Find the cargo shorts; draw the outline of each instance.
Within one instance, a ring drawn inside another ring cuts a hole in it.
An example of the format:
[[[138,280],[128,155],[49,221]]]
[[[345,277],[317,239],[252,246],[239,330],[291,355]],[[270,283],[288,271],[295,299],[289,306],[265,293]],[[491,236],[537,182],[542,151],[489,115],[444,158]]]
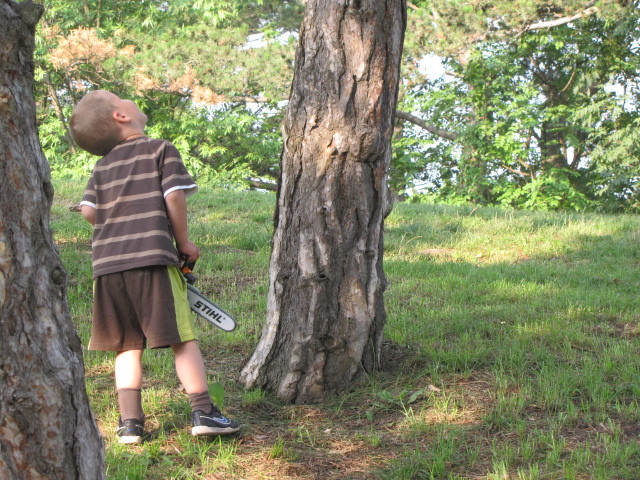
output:
[[[89,350],[118,351],[148,348],[161,348],[197,339],[187,298],[186,280],[176,266],[150,266],[99,276],[94,281],[93,322]]]

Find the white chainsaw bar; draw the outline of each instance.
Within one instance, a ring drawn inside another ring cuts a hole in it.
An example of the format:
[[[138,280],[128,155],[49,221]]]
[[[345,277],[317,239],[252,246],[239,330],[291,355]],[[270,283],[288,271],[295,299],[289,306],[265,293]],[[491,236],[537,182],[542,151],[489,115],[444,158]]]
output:
[[[236,324],[232,317],[220,307],[208,299],[195,287],[187,282],[187,295],[191,310],[212,324],[225,331],[234,331]]]

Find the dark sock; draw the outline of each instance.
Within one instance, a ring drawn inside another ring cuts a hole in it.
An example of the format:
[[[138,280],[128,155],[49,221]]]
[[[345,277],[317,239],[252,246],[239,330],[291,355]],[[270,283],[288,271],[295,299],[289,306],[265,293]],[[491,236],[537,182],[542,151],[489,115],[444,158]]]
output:
[[[200,410],[206,414],[210,414],[212,411],[212,402],[208,391],[204,391],[206,392],[198,393],[188,394],[190,404],[192,411]]]
[[[122,421],[130,419],[135,419],[144,422],[144,414],[142,410],[141,399],[141,389],[134,389],[124,388],[117,390],[119,407]]]

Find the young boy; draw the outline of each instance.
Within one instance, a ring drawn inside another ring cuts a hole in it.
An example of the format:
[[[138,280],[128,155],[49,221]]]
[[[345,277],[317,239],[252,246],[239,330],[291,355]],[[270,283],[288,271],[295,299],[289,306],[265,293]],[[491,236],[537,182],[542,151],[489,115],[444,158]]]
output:
[[[94,226],[92,244],[94,288],[94,312],[89,350],[115,351],[115,380],[121,417],[117,431],[120,443],[141,443],[144,430],[144,416],[141,403],[142,355],[144,347],[155,348],[170,347],[174,350],[177,374],[188,395],[192,412],[192,435],[223,435],[238,432],[239,424],[221,414],[209,396],[204,363],[194,332],[186,292],[186,283],[179,269],[179,254],[189,261],[198,260],[200,249],[188,238],[186,197],[195,192],[197,187],[185,168],[175,147],[168,141],[148,138],[143,134],[147,118],[133,102],[106,91],[93,91],[85,96],[77,105],[71,118],[71,134],[78,145],[93,154],[103,156],[95,166],[80,204],[83,217]]]

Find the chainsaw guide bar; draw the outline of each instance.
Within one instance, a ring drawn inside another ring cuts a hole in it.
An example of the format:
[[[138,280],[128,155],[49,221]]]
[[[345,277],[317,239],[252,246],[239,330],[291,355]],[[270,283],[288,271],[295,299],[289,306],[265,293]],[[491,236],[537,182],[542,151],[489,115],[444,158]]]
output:
[[[221,329],[229,332],[234,330],[236,326],[235,322],[231,316],[220,307],[208,299],[195,287],[191,284],[187,282],[187,294],[188,300],[191,310],[212,324]]]

